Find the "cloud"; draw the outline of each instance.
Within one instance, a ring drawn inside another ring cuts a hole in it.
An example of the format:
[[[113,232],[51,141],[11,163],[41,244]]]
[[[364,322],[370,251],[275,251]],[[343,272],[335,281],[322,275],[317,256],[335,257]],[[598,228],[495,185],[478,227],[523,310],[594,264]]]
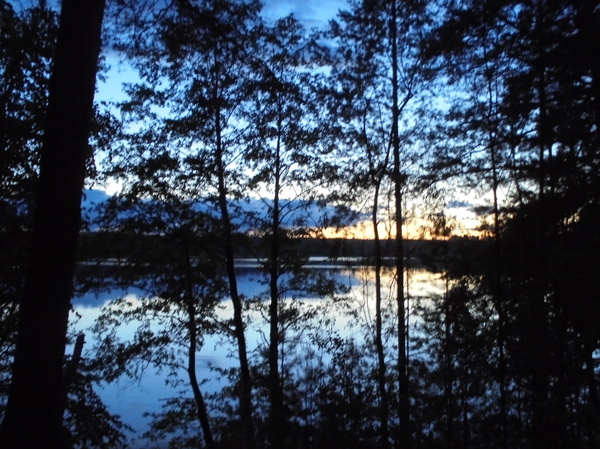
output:
[[[467,202],[456,200],[452,200],[447,203],[447,208],[451,209],[458,208],[463,208],[472,209],[473,205]]]
[[[333,18],[339,10],[347,7],[347,0],[268,0],[264,2],[263,15],[267,21],[273,22],[280,18],[292,14],[309,29],[315,27],[322,29],[326,27],[329,20]]]
[[[280,200],[280,211],[281,225],[285,227],[309,227],[354,225],[365,216],[347,207],[336,207],[313,201],[295,200]],[[268,222],[274,203],[271,199],[245,198],[230,202],[232,221],[241,230],[250,230],[265,226]],[[171,222],[173,218],[166,211],[171,209],[157,200],[144,200],[136,206],[130,204],[129,207],[120,210],[114,218],[118,221],[131,219],[142,214],[157,217],[165,223]],[[97,230],[98,226],[95,221],[100,217],[98,208],[111,197],[103,190],[92,189],[84,191],[84,196],[82,202],[82,213],[89,226],[89,230]],[[214,216],[215,212],[209,201],[201,200],[189,204],[192,210],[198,213]]]

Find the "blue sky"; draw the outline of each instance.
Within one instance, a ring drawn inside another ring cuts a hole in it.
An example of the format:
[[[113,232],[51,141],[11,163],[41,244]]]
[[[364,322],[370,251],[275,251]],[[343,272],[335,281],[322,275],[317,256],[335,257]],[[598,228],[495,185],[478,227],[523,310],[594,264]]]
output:
[[[316,28],[322,29],[326,28],[328,21],[334,18],[340,9],[346,9],[348,5],[347,0],[264,0],[263,16],[268,22],[272,22],[282,17],[292,14],[303,23],[307,29]],[[122,84],[126,82],[134,82],[138,79],[136,73],[124,65],[119,66],[117,58],[107,55],[107,62],[113,66],[108,74],[107,81],[98,83],[98,92],[96,96],[96,101],[117,100],[123,100],[124,96],[121,91]],[[452,202],[447,205],[447,215],[454,217],[464,224],[469,228],[475,227],[479,220],[473,211],[471,202]],[[115,185],[108,185],[107,189],[110,194],[119,187]]]
[[[267,21],[272,22],[282,17],[292,14],[308,29],[316,28],[323,29],[327,26],[329,20],[335,17],[339,9],[347,9],[347,0],[264,0],[263,16]],[[105,82],[99,81],[96,101],[109,101],[114,100],[118,101],[124,99],[121,90],[122,83],[134,82],[138,79],[135,73],[127,67],[119,63],[117,55],[105,55],[107,62],[111,67]]]

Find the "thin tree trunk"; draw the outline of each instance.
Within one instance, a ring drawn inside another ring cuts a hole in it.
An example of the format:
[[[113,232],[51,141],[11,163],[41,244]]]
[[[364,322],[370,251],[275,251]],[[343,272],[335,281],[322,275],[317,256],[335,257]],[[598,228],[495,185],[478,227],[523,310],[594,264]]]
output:
[[[505,353],[506,339],[506,329],[507,320],[504,302],[505,298],[502,283],[502,265],[500,241],[500,224],[498,194],[499,183],[498,176],[498,159],[495,133],[492,128],[493,124],[489,123],[489,142],[492,176],[494,239],[494,273],[492,297],[494,306],[498,315],[497,345],[498,349],[498,378],[501,433],[501,449],[508,449],[508,419],[506,385],[506,373],[507,369]],[[487,45],[484,41],[483,49],[486,60],[486,75],[488,94],[488,116],[490,120],[494,113],[492,106],[496,97],[492,82],[492,76],[491,71],[487,65]]]
[[[557,422],[550,426],[546,404],[548,396],[549,368],[548,335],[548,313],[544,298],[546,289],[545,282],[545,254],[543,237],[548,218],[548,206],[547,187],[548,165],[545,156],[549,141],[549,133],[547,115],[547,99],[546,70],[544,42],[540,42],[543,31],[542,23],[543,19],[543,11],[538,11],[537,22],[534,31],[534,37],[538,39],[537,56],[533,68],[536,72],[539,115],[538,120],[538,159],[539,164],[538,183],[538,222],[539,230],[536,234],[536,249],[531,307],[530,345],[531,357],[531,377],[533,398],[532,421],[532,432],[533,448],[538,449],[548,449],[553,443],[550,430],[556,430]]]
[[[269,317],[270,323],[269,358],[269,381],[270,403],[270,423],[271,449],[283,449],[285,440],[284,431],[285,420],[284,415],[283,394],[279,370],[279,303],[279,293],[278,282],[279,278],[280,236],[280,223],[279,196],[281,185],[281,169],[280,146],[281,122],[279,118],[278,123],[278,135],[276,145],[276,152],[274,164],[274,196],[271,229],[272,236],[269,269],[270,282],[269,286],[270,294]]]
[[[193,394],[197,412],[198,420],[202,429],[205,443],[208,448],[214,447],[214,441],[208,417],[207,408],[198,384],[195,366],[196,362],[195,352],[196,348],[195,349],[196,344],[192,343],[191,336],[190,339],[190,345],[188,357],[188,375]]]
[[[221,123],[220,110],[215,111],[216,137],[216,150],[215,155],[218,180],[218,197],[223,233],[226,269],[229,291],[234,310],[234,332],[237,343],[240,366],[240,382],[241,386],[240,413],[244,435],[243,444],[245,448],[251,449],[255,448],[254,427],[252,417],[252,387],[244,329],[243,312],[243,304],[237,288],[237,280],[235,272],[235,266],[233,244],[233,231],[227,203],[227,190],[225,178],[225,170],[223,156],[223,147],[221,139]]]
[[[508,449],[508,418],[506,386],[507,366],[505,353],[507,316],[504,303],[505,299],[504,290],[502,284],[502,270],[500,240],[499,210],[497,193],[498,187],[496,153],[493,143],[491,150],[492,161],[493,183],[493,203],[494,225],[494,278],[493,301],[498,317],[498,330],[497,335],[498,357],[498,375],[499,397],[501,428],[501,449]]]
[[[396,1],[392,0],[390,23],[391,55],[392,71],[392,126],[393,176],[394,189],[396,237],[395,259],[398,319],[397,323],[398,341],[399,408],[400,428],[400,444],[405,448],[409,448],[411,444],[409,388],[408,383],[409,379],[408,372],[406,347],[405,306],[404,283],[404,246],[402,230],[403,226],[402,191],[403,184],[400,169],[400,157],[399,122],[400,110],[398,102],[399,89],[398,68],[397,17]]]
[[[188,364],[187,371],[195,402],[198,420],[201,426],[205,442],[208,448],[214,447],[214,441],[208,417],[207,408],[197,380],[196,365],[196,357],[198,332],[197,330],[195,300],[192,285],[192,269],[188,244],[184,239],[184,252],[186,272],[186,302],[188,318],[189,345],[188,350]]]
[[[388,394],[386,386],[386,374],[387,370],[382,335],[382,288],[381,284],[382,256],[381,242],[378,227],[378,202],[381,183],[381,176],[376,174],[374,198],[372,213],[372,222],[374,233],[375,257],[375,281],[376,309],[375,313],[376,323],[375,346],[378,360],[377,380],[380,399],[380,430],[381,448],[385,449],[389,447],[389,403]]]
[[[378,360],[377,379],[379,394],[381,402],[379,411],[380,413],[380,437],[382,449],[389,447],[389,396],[386,384],[386,379],[387,367],[383,342],[382,297],[382,290],[381,279],[383,256],[381,240],[378,227],[378,219],[379,199],[381,187],[386,171],[385,169],[388,165],[390,152],[388,146],[383,163],[380,168],[378,168],[373,154],[369,146],[369,139],[367,131],[367,125],[365,120],[366,114],[366,110],[363,119],[362,136],[364,140],[366,148],[366,153],[374,189],[373,203],[372,208],[372,224],[374,236],[375,260],[375,265],[376,325],[374,342]]]
[[[63,364],[78,236],[81,218],[80,211],[90,128],[104,4],[104,0],[63,0],[59,33],[51,80],[48,113],[41,159],[37,201],[34,215],[30,258],[23,296],[20,305],[20,315],[12,379],[5,417],[0,430],[0,447],[15,449],[52,449],[69,447],[63,426],[62,406],[63,402]]]

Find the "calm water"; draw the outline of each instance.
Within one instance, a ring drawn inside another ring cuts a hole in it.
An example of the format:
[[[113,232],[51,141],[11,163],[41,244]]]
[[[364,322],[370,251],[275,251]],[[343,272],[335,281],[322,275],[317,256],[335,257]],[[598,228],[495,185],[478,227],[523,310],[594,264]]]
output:
[[[301,299],[293,299],[305,312],[315,308],[320,319],[327,318],[341,335],[351,335],[361,339],[361,332],[369,332],[364,324],[372,323],[374,314],[374,271],[372,267],[360,266],[347,267],[341,266],[326,266],[322,264],[317,269],[322,270],[349,289],[342,295],[343,300],[335,301],[331,298],[315,297],[305,297]],[[117,382],[103,385],[97,390],[111,411],[121,416],[123,421],[135,429],[138,435],[147,430],[148,420],[142,415],[146,412],[159,412],[164,399],[178,395],[178,390],[165,383],[165,374],[157,372],[150,366],[139,381],[123,377]],[[86,333],[86,348],[89,352],[94,344],[90,328],[101,313],[101,309],[115,299],[125,297],[133,302],[139,301],[141,294],[139,290],[132,288],[123,290],[112,290],[76,298],[73,302],[74,313],[72,317],[73,329]],[[211,367],[237,367],[237,359],[229,354],[235,353],[234,347],[223,339],[208,335],[197,355],[197,370],[199,380],[207,380],[202,387],[204,393],[217,390],[221,384]],[[421,269],[409,269],[408,274],[409,307],[413,301],[425,301],[443,291],[443,282],[440,275]],[[250,261],[240,261],[238,272],[239,291],[248,297],[256,297],[265,292],[266,287],[261,281],[261,272]],[[266,342],[268,326],[262,314],[258,310],[245,315],[249,323],[246,333],[249,353]],[[393,272],[387,271],[382,278],[384,301],[392,307],[395,293]],[[217,315],[228,320],[234,315],[230,301],[224,300]],[[133,324],[119,328],[119,337],[126,339],[133,334],[137,325]],[[288,339],[302,338],[302,330],[285,334]],[[182,371],[181,378],[187,380],[186,373]]]

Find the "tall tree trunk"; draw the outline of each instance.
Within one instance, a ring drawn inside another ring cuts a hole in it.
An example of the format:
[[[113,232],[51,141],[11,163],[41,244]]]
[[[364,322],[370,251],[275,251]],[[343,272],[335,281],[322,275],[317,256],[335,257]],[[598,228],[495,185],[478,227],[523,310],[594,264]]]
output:
[[[279,274],[280,244],[280,210],[279,197],[281,185],[281,159],[280,155],[281,147],[281,120],[278,118],[278,133],[274,166],[274,196],[271,229],[271,252],[269,266],[269,279],[270,301],[269,310],[270,330],[268,358],[269,362],[270,421],[271,449],[283,449],[285,444],[284,427],[285,420],[284,415],[283,394],[279,369],[279,307],[279,290],[278,286]]]
[[[536,235],[536,251],[533,274],[533,288],[530,309],[531,318],[530,333],[531,368],[532,414],[532,439],[534,449],[547,449],[553,447],[554,441],[550,434],[562,423],[554,422],[551,426],[548,417],[547,401],[549,390],[549,360],[552,356],[548,347],[549,319],[545,298],[546,288],[546,253],[544,240],[550,215],[548,194],[552,194],[553,189],[551,172],[550,133],[547,114],[548,114],[547,83],[545,47],[546,43],[542,38],[544,31],[544,14],[542,3],[537,3],[537,17],[534,32],[534,39],[536,39],[536,53],[532,68],[537,79],[535,86],[538,97],[537,140],[539,165],[538,180],[538,231]],[[547,162],[545,153],[549,154]]]
[[[408,368],[406,346],[405,306],[404,283],[404,257],[403,226],[402,191],[403,183],[400,168],[400,151],[399,128],[400,109],[398,99],[399,91],[397,25],[397,9],[396,0],[392,0],[390,23],[392,78],[392,136],[393,170],[392,175],[394,186],[395,214],[394,220],[396,228],[395,243],[395,258],[398,318],[397,322],[398,344],[399,413],[400,423],[400,444],[406,448],[411,446],[409,389],[408,382]]]
[[[375,188],[372,215],[372,222],[374,234],[375,256],[375,291],[376,299],[375,308],[376,329],[375,338],[375,347],[378,360],[377,381],[380,399],[381,403],[379,407],[380,415],[380,429],[381,449],[387,449],[389,446],[389,400],[386,385],[386,375],[387,369],[384,350],[382,331],[383,324],[382,313],[382,287],[381,282],[382,260],[382,254],[381,241],[378,229],[378,204],[381,182],[381,174],[375,174]]]
[[[505,299],[504,290],[502,284],[502,269],[500,239],[499,207],[498,202],[498,184],[496,152],[494,143],[492,141],[491,148],[492,169],[493,183],[493,204],[494,226],[494,271],[493,290],[492,294],[494,306],[498,315],[497,345],[498,349],[498,376],[499,398],[501,430],[501,449],[508,449],[508,418],[506,384],[507,368],[505,351],[506,345],[506,337],[507,315],[505,308]]]
[[[366,110],[363,119],[362,137],[365,143],[367,159],[374,189],[372,211],[371,217],[374,237],[375,259],[375,312],[376,326],[374,343],[378,361],[377,372],[377,382],[381,404],[379,410],[380,418],[380,437],[382,449],[389,448],[389,397],[386,382],[387,367],[383,342],[382,292],[382,281],[383,255],[381,238],[378,230],[379,219],[378,214],[380,193],[383,180],[386,174],[386,168],[389,164],[390,148],[386,151],[384,160],[380,167],[376,164],[374,155],[369,146],[369,138],[367,130],[366,117]]]
[[[4,448],[23,449],[65,448],[69,446],[63,426],[63,363],[78,236],[81,218],[80,211],[90,128],[104,4],[104,0],[63,0],[60,27],[50,86],[49,103],[41,158],[37,200],[34,216],[30,257],[23,296],[20,305],[20,315],[12,379],[5,417],[0,430],[0,446]]]
[[[497,346],[498,350],[498,380],[501,434],[500,441],[502,449],[508,449],[508,418],[506,384],[507,367],[505,353],[507,316],[504,303],[505,297],[502,282],[503,271],[502,266],[500,239],[500,216],[498,196],[499,183],[498,174],[498,153],[494,123],[489,123],[488,134],[492,175],[493,212],[494,250],[492,300],[498,316]],[[495,114],[493,106],[498,94],[493,84],[492,71],[488,64],[487,44],[484,40],[483,47],[486,67],[485,72],[488,94],[488,116],[490,120]]]
[[[219,109],[215,110],[216,138],[216,146],[215,159],[218,181],[218,198],[221,215],[221,221],[223,228],[223,242],[225,254],[226,271],[228,280],[229,292],[234,310],[234,332],[237,343],[240,366],[240,382],[241,386],[240,409],[240,414],[244,435],[243,442],[244,448],[251,449],[255,448],[254,429],[252,414],[252,387],[245,336],[243,316],[243,307],[242,300],[238,292],[235,268],[232,226],[227,201],[227,189],[225,177],[225,167],[223,157],[224,148],[221,139],[221,114]]]

